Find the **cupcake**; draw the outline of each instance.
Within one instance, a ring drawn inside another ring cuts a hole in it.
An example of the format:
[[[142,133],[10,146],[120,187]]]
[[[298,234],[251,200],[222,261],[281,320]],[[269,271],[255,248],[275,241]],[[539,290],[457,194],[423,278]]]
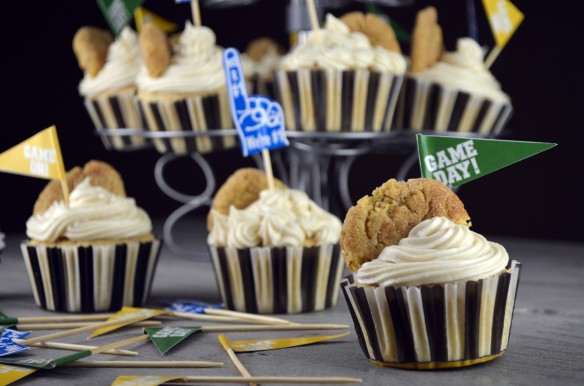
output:
[[[411,57],[411,63],[400,99],[400,110],[397,121],[397,126],[411,131],[451,131],[495,136],[503,129],[510,118],[513,110],[509,96],[503,91],[499,83],[484,65],[484,52],[477,42],[469,38],[461,38],[457,40],[456,52],[442,52],[442,36],[437,23],[437,16],[434,7],[429,7],[419,12],[414,30]]]
[[[344,270],[338,242],[341,225],[340,220],[319,207],[302,191],[281,187],[273,190],[256,190],[257,198],[246,206],[244,202],[239,202],[240,210],[234,204],[229,206],[228,213],[224,214],[215,209],[211,210],[211,225],[208,241],[209,248],[220,293],[226,308],[238,311],[267,314],[278,313],[290,314],[322,310],[337,304],[339,292],[338,284]],[[232,184],[230,190],[226,189],[215,200],[242,196],[237,192],[252,191],[242,186]]]
[[[269,96],[271,98],[275,98],[274,83],[273,74],[278,69],[279,64],[284,52],[284,48],[275,41],[268,37],[261,37],[253,40],[248,44],[245,51],[242,56],[242,61],[244,73],[249,73],[251,80],[250,94]]]
[[[237,143],[236,136],[192,136],[192,133],[205,133],[210,131],[233,128],[222,61],[222,48],[215,45],[215,35],[211,29],[203,26],[197,27],[186,21],[184,29],[176,41],[176,45],[172,45],[164,33],[152,23],[146,24],[140,34],[140,44],[145,63],[140,71],[137,79],[139,103],[144,113],[148,129],[154,132],[168,132],[177,133],[176,137],[154,139],[155,148],[161,153],[172,152],[179,155],[185,155],[192,152],[207,153],[235,147]]]
[[[400,52],[389,50],[378,44],[372,44],[368,36],[361,32],[351,32],[349,26],[328,13],[324,28],[310,33],[306,42],[293,48],[281,61],[280,68],[276,73],[276,95],[284,110],[287,129],[296,131],[349,132],[377,132],[390,130],[398,95],[406,68],[406,61]]]
[[[129,27],[125,27],[121,32],[118,38],[114,41],[109,31],[93,27],[85,26],[76,31],[73,41],[73,48],[80,67],[84,72],[84,76],[78,87],[80,95],[84,98],[86,108],[97,130],[110,129],[144,129],[144,123],[136,101],[136,87],[135,80],[142,62],[136,33]],[[146,142],[143,136],[137,135],[108,135],[102,137],[103,143],[108,150],[122,150],[129,147],[143,146]]]
[[[51,311],[70,312],[93,312],[116,311],[125,306],[139,307],[147,301],[162,242],[152,234],[152,226],[150,218],[141,208],[137,207],[134,199],[126,197],[123,181],[115,169],[102,161],[90,161],[83,168],[76,167],[67,173],[67,182],[71,193],[67,204],[63,199],[63,195],[58,181],[51,181],[41,193],[34,207],[33,214],[26,223],[28,240],[20,244],[36,303],[40,307]]]
[[[430,369],[460,367],[486,362],[503,355],[507,348],[521,264],[510,260],[505,248],[468,229],[471,222],[460,199],[443,184],[435,180],[420,178],[401,182],[390,180],[350,208],[343,223],[341,238],[344,260],[352,273],[342,281],[341,285],[364,355],[376,365],[415,369]]]

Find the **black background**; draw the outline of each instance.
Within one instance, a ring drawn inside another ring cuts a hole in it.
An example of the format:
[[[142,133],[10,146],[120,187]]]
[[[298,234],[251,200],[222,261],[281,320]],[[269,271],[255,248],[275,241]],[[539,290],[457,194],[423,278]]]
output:
[[[463,186],[458,192],[472,218],[474,230],[486,234],[556,240],[582,241],[581,220],[584,210],[581,177],[583,144],[582,105],[583,76],[582,31],[578,2],[548,2],[515,0],[514,4],[525,14],[526,18],[493,66],[492,71],[512,99],[515,110],[505,139],[558,143],[557,147]],[[97,137],[77,91],[77,86],[83,75],[73,54],[71,43],[74,33],[82,25],[107,26],[95,0],[61,2],[12,1],[3,3],[1,51],[2,85],[0,152],[4,151],[54,123],[58,130],[66,169],[80,165],[91,159],[105,160],[115,166],[124,176],[127,192],[154,217],[164,218],[180,205],[161,192],[154,180],[153,169],[160,156],[154,149],[131,152],[107,152]],[[219,44],[243,49],[252,38],[265,35],[272,36],[284,45],[288,44],[285,22],[285,0],[265,0],[243,8],[217,9],[202,8],[203,23],[214,30]],[[0,172],[0,230],[23,232],[35,200],[47,181]],[[453,50],[456,38],[468,35],[466,16],[467,2],[463,0],[447,1],[415,1],[405,7],[380,7],[391,17],[410,32],[416,11],[428,4],[436,5],[448,50]],[[393,176],[403,160],[402,156],[376,154],[363,157],[355,163],[350,178],[351,192],[354,201]],[[195,194],[203,189],[201,173],[186,156],[176,161],[170,171],[169,180],[187,193]],[[244,159],[238,149],[207,156],[220,183],[239,166],[254,165],[252,159]],[[147,0],[145,7],[181,26],[191,14],[189,4],[175,4],[173,0]],[[479,43],[491,47],[493,43],[480,0],[474,1],[479,19]],[[351,9],[364,9],[364,4],[356,2],[348,6],[328,9],[337,16]],[[411,177],[420,175],[415,169]]]

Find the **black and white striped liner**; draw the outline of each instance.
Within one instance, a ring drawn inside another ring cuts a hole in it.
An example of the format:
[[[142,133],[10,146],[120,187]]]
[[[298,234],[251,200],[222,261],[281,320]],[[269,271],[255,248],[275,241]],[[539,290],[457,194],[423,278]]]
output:
[[[98,131],[105,129],[139,129],[144,128],[145,124],[137,103],[135,99],[135,92],[130,90],[126,90],[110,95],[105,95],[92,98],[85,98],[85,106],[92,120],[95,127]],[[119,136],[110,135],[101,137],[107,150],[122,150],[130,146],[141,146],[146,144],[145,137],[136,135],[130,136]]]
[[[339,244],[327,244],[310,248],[296,247],[282,247],[278,248],[260,247],[244,249],[209,247],[213,265],[219,288],[225,306],[229,309],[250,313],[275,314],[288,314],[309,312],[322,310],[336,305],[339,295],[339,285],[344,269]]]
[[[408,130],[416,131],[461,132],[496,136],[505,127],[512,115],[513,107],[508,103],[500,103],[494,102],[482,96],[474,95],[425,80],[407,77],[400,98],[398,110],[396,117],[396,126]]]
[[[431,368],[464,366],[493,358],[503,353],[507,348],[518,284],[521,264],[513,260],[510,268],[504,273],[476,281],[441,285],[410,287],[359,287],[354,284],[352,275],[344,278],[341,287],[351,314],[361,347],[365,355],[374,363],[399,367]]]
[[[155,132],[171,131],[176,132],[198,132],[202,133],[213,130],[230,129],[234,127],[231,119],[229,103],[226,92],[213,95],[203,96],[195,96],[179,99],[155,100],[139,99],[140,107],[145,117],[148,129]],[[237,136],[196,136],[198,137],[170,138],[163,138],[153,139],[156,149],[161,153],[173,152],[179,155],[185,155],[195,152],[203,154],[232,148],[237,146]]]
[[[145,243],[133,242],[117,244],[82,247],[70,246],[56,247],[34,246],[28,243],[22,243],[21,247],[36,303],[40,307],[51,311],[68,312],[91,312],[116,311],[125,306],[141,306],[147,302],[159,255],[161,244],[160,239]]]
[[[284,110],[287,129],[295,131],[360,132],[373,132],[390,131],[399,94],[403,81],[403,77],[386,73],[363,70],[344,71],[328,69],[319,70],[277,71],[275,75],[275,92],[276,98],[281,104]]]

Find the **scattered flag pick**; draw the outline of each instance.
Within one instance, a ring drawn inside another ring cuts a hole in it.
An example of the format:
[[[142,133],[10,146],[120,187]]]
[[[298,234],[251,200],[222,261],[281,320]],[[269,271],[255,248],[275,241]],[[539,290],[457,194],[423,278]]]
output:
[[[169,315],[187,319],[198,320],[237,322],[241,322],[263,324],[288,324],[292,322],[286,320],[274,317],[235,311],[222,309],[224,305],[220,304],[213,305],[198,301],[192,300],[176,300],[165,307],[165,310],[171,311]],[[206,314],[207,318],[193,316],[193,314],[202,316]]]
[[[251,340],[229,340],[222,334],[219,339],[221,343],[227,346],[236,352],[249,352],[269,350],[288,348],[311,344],[328,340],[336,339],[347,335],[351,332],[347,332],[342,334],[327,336],[314,336],[304,337],[282,338],[273,339]],[[222,336],[224,340],[220,340]]]
[[[153,375],[148,376],[120,376],[113,382],[111,386],[138,386],[136,385],[145,386],[157,386],[168,382],[175,381],[179,382],[184,380],[184,376],[175,376]]]
[[[42,323],[65,322],[72,322],[95,321],[104,320],[112,316],[112,313],[100,314],[78,315],[70,315],[48,316],[17,317],[10,317],[4,314],[0,314],[0,325],[6,325],[34,323]]]
[[[66,179],[66,175],[56,129],[56,126],[53,125],[15,146],[7,150],[0,154],[0,171],[45,179],[55,179],[60,181],[66,203],[68,201],[69,191]]]
[[[189,327],[174,327],[166,326],[168,327],[152,328],[145,328],[143,332],[147,333],[151,340],[162,355],[166,354],[170,350],[183,341],[195,332],[201,331],[201,326]]]
[[[511,37],[522,22],[524,18],[523,13],[516,8],[514,4],[507,0],[483,0],[483,5],[485,9],[491,29],[495,39],[496,45],[490,53],[485,61],[485,65],[488,69],[498,56]]]
[[[248,370],[244,366],[235,354],[234,350],[233,350],[228,342],[226,337],[222,334],[218,336],[219,342],[227,353],[230,358],[235,366],[243,377],[250,378],[252,377]],[[250,381],[250,386],[255,386],[256,384]]]
[[[139,34],[146,23],[152,23],[159,27],[163,31],[167,33],[174,32],[177,28],[177,24],[165,19],[151,11],[143,7],[137,7],[134,11],[134,20],[136,25],[136,29]]]
[[[417,134],[416,138],[421,172],[422,177],[437,179],[449,187],[456,187],[486,175],[554,147],[555,143],[534,142],[470,138],[466,137],[440,136]]]
[[[138,316],[128,317],[122,319],[111,321],[107,321],[100,323],[93,323],[77,328],[36,337],[23,340],[22,344],[27,345],[31,345],[40,342],[44,342],[62,337],[75,335],[92,330],[99,328],[113,326],[122,324],[125,325],[143,320],[143,315],[136,315]]]
[[[55,359],[31,358],[0,358],[0,363],[20,366],[31,367],[41,369],[53,369],[76,360],[84,358],[113,349],[125,346],[148,339],[148,337],[144,335],[140,335],[117,342],[112,343],[89,350],[82,351],[59,358]]]
[[[132,19],[134,10],[142,4],[145,0],[97,0],[98,5],[115,37],[117,37],[123,29]]]
[[[119,321],[120,323],[113,325],[103,327],[95,330],[89,337],[90,339],[118,329],[126,325],[157,316],[167,314],[168,311],[163,310],[128,307],[123,307],[123,308],[107,320],[108,322]]]
[[[37,369],[19,366],[7,365],[0,363],[0,385],[4,386],[15,382],[35,372]]]
[[[165,310],[175,312],[189,313],[204,314],[207,309],[220,309],[223,307],[222,304],[209,304],[204,302],[193,300],[185,300],[181,299],[167,303]]]

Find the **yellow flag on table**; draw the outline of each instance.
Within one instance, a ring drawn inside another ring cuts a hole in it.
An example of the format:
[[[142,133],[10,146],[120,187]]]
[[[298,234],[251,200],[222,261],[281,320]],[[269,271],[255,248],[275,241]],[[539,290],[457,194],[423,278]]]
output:
[[[349,334],[349,332],[330,336],[315,336],[303,337],[283,338],[254,340],[228,340],[223,334],[218,337],[221,344],[226,350],[230,348],[235,352],[249,352],[269,350],[280,349],[300,346],[343,337]]]
[[[41,178],[48,179],[66,180],[66,174],[63,163],[62,156],[55,126],[53,125],[6,151],[0,154],[0,171]]]
[[[518,27],[524,19],[523,13],[516,8],[514,4],[507,0],[483,0],[483,4],[487,14],[488,20],[494,36],[497,46],[501,49],[505,46]]]
[[[149,376],[119,376],[110,386],[156,386],[172,381],[179,381],[184,380],[184,376],[176,376],[154,375]]]
[[[18,366],[14,366],[10,365],[0,364],[0,385],[5,386],[3,385],[8,385],[29,375],[35,372],[37,369]]]
[[[176,24],[170,21],[165,19],[143,7],[137,7],[134,11],[134,19],[136,24],[136,28],[139,33],[145,24],[151,22],[157,26],[163,31],[167,33],[171,32],[176,30],[177,26]]]
[[[93,338],[115,330],[133,323],[161,315],[168,314],[168,311],[155,309],[137,308],[126,306],[109,318],[107,320],[108,322],[117,320],[121,323],[112,326],[100,328],[94,331],[88,338]]]

